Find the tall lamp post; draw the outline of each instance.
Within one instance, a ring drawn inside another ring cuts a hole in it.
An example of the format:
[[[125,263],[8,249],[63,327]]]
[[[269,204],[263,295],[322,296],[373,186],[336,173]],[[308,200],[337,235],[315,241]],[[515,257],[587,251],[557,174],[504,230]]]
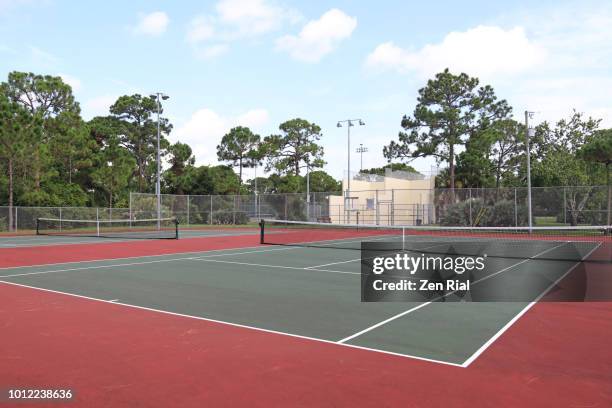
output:
[[[528,202],[528,220],[529,232],[531,233],[533,227],[532,216],[532,200],[531,177],[530,150],[530,139],[535,133],[534,129],[529,127],[529,119],[533,118],[534,112],[526,111],[524,112],[525,116],[526,147],[527,177],[527,184],[528,192],[527,190]]]
[[[157,135],[156,158],[157,169],[156,171],[157,175],[156,180],[156,190],[157,212],[157,228],[160,229],[161,227],[160,223],[161,217],[161,171],[160,148],[160,122],[161,106],[160,99],[165,100],[169,99],[169,96],[164,94],[165,93],[157,92],[150,95],[151,98],[156,100],[157,108]]]
[[[307,210],[306,214],[307,216],[307,221],[310,221],[310,207],[311,203],[310,196],[310,168],[309,163],[310,162],[306,161],[306,172],[307,170],[306,179],[306,190],[307,198],[306,196]]]
[[[339,121],[338,120],[337,127],[340,128],[344,122],[347,126],[347,186],[345,202],[345,211],[347,211],[347,220],[350,224],[350,210],[351,209],[347,210],[347,206],[352,208],[352,202],[350,196],[350,184],[351,180],[350,161],[351,150],[350,145],[350,128],[356,124],[360,126],[366,125],[362,119],[348,119]]]
[[[368,148],[367,147],[363,147],[363,144],[360,143],[360,147],[358,147],[355,152],[360,154],[360,171],[362,171],[363,167],[363,153],[367,153],[368,152]]]

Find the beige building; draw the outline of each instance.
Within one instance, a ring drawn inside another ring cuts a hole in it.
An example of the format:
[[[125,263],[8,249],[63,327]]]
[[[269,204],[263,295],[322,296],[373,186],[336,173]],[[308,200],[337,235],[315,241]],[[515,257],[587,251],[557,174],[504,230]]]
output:
[[[387,169],[385,176],[359,173],[351,178],[350,192],[347,198],[347,179],[343,180],[343,186],[344,196],[330,196],[329,221],[333,223],[385,225],[407,225],[430,224],[435,223],[433,207],[435,176],[425,176],[421,174]]]

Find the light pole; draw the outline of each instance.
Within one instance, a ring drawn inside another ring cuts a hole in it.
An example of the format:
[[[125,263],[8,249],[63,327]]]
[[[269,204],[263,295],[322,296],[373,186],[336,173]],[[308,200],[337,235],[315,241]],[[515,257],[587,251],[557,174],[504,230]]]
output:
[[[360,153],[360,171],[362,171],[363,167],[363,153],[367,153],[368,152],[368,148],[367,147],[363,147],[363,144],[360,143],[360,148],[359,146],[356,150],[356,153]]]
[[[529,231],[531,234],[533,225],[532,220],[532,204],[531,177],[530,154],[530,137],[534,135],[534,129],[529,127],[529,118],[532,118],[535,112],[525,111],[526,144],[527,171],[528,205],[528,221]]]
[[[346,207],[352,207],[352,204],[350,196],[350,184],[351,180],[350,165],[350,157],[351,153],[350,142],[350,128],[356,123],[361,126],[364,126],[365,124],[362,119],[349,119],[345,120],[338,121],[337,126],[338,128],[342,127],[342,123],[347,123],[347,186],[345,202],[345,211],[347,211],[347,220],[350,224],[350,212]]]
[[[156,100],[157,108],[157,135],[156,158],[157,169],[156,171],[157,175],[156,180],[156,190],[157,212],[157,228],[160,229],[161,211],[161,171],[160,148],[160,121],[161,107],[160,98],[164,100],[170,99],[168,98],[170,97],[160,92],[155,93],[150,95],[151,98]]]
[[[307,216],[307,221],[310,221],[310,169],[308,161],[306,163],[307,176],[306,174],[306,188],[307,200],[306,198],[307,208],[306,214]]]

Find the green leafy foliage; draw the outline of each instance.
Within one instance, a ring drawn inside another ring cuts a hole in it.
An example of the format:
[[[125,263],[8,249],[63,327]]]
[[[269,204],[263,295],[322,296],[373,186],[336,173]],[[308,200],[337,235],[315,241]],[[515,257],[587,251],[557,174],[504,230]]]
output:
[[[434,79],[428,81],[426,86],[419,90],[418,102],[412,116],[404,116],[401,122],[403,130],[399,135],[399,142],[393,141],[383,149],[384,156],[390,160],[397,159],[412,160],[416,158],[432,156],[439,162],[449,163],[449,185],[452,190],[455,186],[455,164],[457,148],[464,146],[472,135],[486,131],[495,121],[505,119],[512,110],[505,100],[498,101],[493,88],[487,85],[479,87],[479,80],[464,73],[455,76],[446,68],[443,72],[437,74]]]
[[[231,129],[229,133],[225,134],[217,148],[217,156],[219,161],[224,162],[228,162],[233,166],[239,168],[239,176],[240,184],[242,184],[242,172],[244,167],[249,168],[259,164],[260,160],[259,147],[261,137],[254,133],[247,127],[239,126]]]
[[[390,169],[394,171],[404,171],[412,173],[418,173],[418,171],[411,166],[407,164],[403,163],[390,163],[382,167],[366,169],[363,169],[359,172],[366,174],[374,174],[384,176],[387,169]]]
[[[266,158],[266,171],[274,170],[280,174],[291,174],[299,176],[302,168],[308,165],[311,169],[322,168],[325,163],[323,159],[323,148],[316,143],[321,137],[321,128],[315,124],[298,118],[282,123],[279,127],[282,133],[278,135],[272,135],[265,137],[260,150],[262,156]]]

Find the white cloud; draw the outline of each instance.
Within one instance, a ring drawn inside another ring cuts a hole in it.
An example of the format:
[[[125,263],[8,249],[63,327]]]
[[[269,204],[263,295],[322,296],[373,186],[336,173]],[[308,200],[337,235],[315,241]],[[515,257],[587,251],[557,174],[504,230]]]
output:
[[[229,50],[229,46],[226,44],[217,44],[209,46],[202,48],[198,47],[194,49],[194,53],[198,58],[207,59],[214,58],[221,55],[225,53]]]
[[[485,26],[481,25],[463,32],[451,32],[439,43],[426,45],[419,50],[413,51],[403,49],[391,42],[381,44],[367,57],[366,65],[371,68],[394,70],[400,72],[406,72],[415,71],[421,77],[426,78],[446,68],[454,72],[465,72],[473,76],[488,77],[497,74],[515,74],[526,71],[543,62],[546,57],[546,49],[528,38],[523,27],[517,27],[507,30],[494,26]]]
[[[605,76],[564,76],[556,78],[550,78],[543,75],[526,80],[506,84],[501,90],[513,93],[512,101],[516,109],[515,115],[520,117],[520,113],[526,108],[539,112],[534,119],[539,122],[546,120],[554,123],[563,118],[568,118],[574,109],[594,118],[603,119],[601,127],[607,127],[612,126],[612,110],[609,103],[609,96],[612,91],[612,79]]]
[[[246,126],[251,128],[255,128],[260,127],[266,124],[269,119],[269,115],[267,110],[263,109],[255,109],[247,112],[239,116],[236,120],[236,125]]]
[[[189,25],[189,29],[187,35],[187,41],[191,43],[198,43],[203,41],[210,40],[215,35],[214,21],[211,17],[205,16],[197,16],[193,18]]]
[[[74,92],[79,91],[81,88],[81,83],[80,79],[70,75],[60,73],[59,75],[66,84],[70,85],[73,91]]]
[[[110,106],[114,104],[118,98],[118,96],[106,95],[102,95],[85,101],[82,105],[82,114],[85,119],[88,120],[96,116],[104,116],[109,114],[109,110]]]
[[[295,12],[275,5],[265,0],[220,0],[215,7],[220,21],[224,23],[233,25],[242,35],[251,35],[260,34],[275,30],[279,28],[285,20],[296,21],[301,17]]]
[[[144,15],[141,15],[138,24],[134,28],[134,32],[138,34],[156,36],[163,34],[166,30],[169,23],[169,19],[166,13],[159,11]]]
[[[317,20],[312,20],[306,24],[297,36],[289,35],[279,38],[276,43],[277,50],[286,51],[295,59],[308,62],[317,62],[324,56],[330,53],[338,46],[340,42],[350,37],[357,25],[357,21],[355,17],[350,17],[340,10],[336,9],[331,9],[325,13]]]
[[[300,15],[293,10],[278,6],[267,0],[220,0],[215,7],[215,12],[210,15],[198,15],[191,20],[187,28],[186,41],[192,45],[195,56],[201,58],[211,58],[225,53],[229,48],[228,43],[244,38],[252,39],[280,28],[287,22],[294,23],[301,19]],[[211,46],[210,43],[217,43]]]
[[[49,66],[57,64],[59,62],[59,58],[54,55],[35,46],[29,46],[31,57],[35,63],[44,66]]]
[[[248,126],[255,132],[257,127],[265,125],[268,120],[268,112],[264,109],[254,109],[233,117],[225,117],[212,110],[207,108],[196,110],[192,115],[183,125],[177,127],[176,131],[171,133],[170,138],[173,142],[178,141],[189,144],[192,148],[198,164],[203,164],[207,165],[217,163],[216,148],[224,134],[237,125]]]

